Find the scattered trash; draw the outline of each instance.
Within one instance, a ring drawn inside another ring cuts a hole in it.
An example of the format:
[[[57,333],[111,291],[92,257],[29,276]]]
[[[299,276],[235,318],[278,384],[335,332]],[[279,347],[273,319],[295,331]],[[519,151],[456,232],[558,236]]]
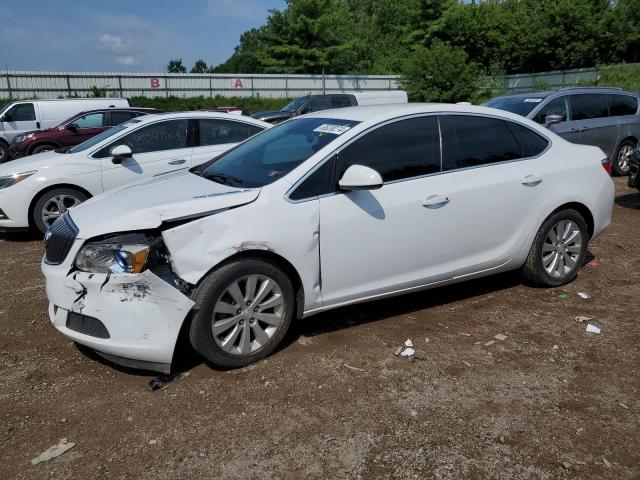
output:
[[[558,350],[559,349],[559,345],[555,344],[557,345],[553,345],[552,349],[554,350]]]
[[[599,334],[601,331],[602,330],[598,327],[592,324],[588,324],[586,328],[586,332],[591,333]]]
[[[426,343],[429,343],[430,341],[431,340],[427,337],[425,340]]]
[[[461,362],[467,366],[467,367],[472,368],[472,365],[469,363],[465,361],[463,361]]]
[[[31,460],[31,464],[34,465],[50,460],[59,456],[63,454],[72,448],[77,444],[73,443],[68,443],[66,438],[62,438],[59,443],[50,447],[45,451],[43,452],[37,457]]]
[[[582,298],[583,299],[589,299],[590,297],[590,295],[585,292],[578,292],[578,296]]]
[[[474,342],[474,345],[478,345],[482,343],[481,341],[476,341],[478,342]]]
[[[415,350],[412,348],[407,347],[402,351],[400,355],[403,357],[411,357],[415,355]]]
[[[572,465],[570,462],[566,461],[564,461],[563,463],[562,461],[562,466],[566,469],[570,469]]]
[[[487,342],[483,345],[487,347],[492,345],[496,342],[492,340]]]
[[[566,299],[570,297],[569,296],[567,293],[562,293],[558,295],[558,298],[562,299]]]
[[[401,346],[397,348],[394,353],[395,356],[399,356],[401,353],[403,349],[403,347]]]
[[[596,262],[598,261],[594,259],[590,261],[586,264],[589,267],[594,268],[599,266],[599,262]]]
[[[502,341],[508,338],[508,336],[501,333],[497,333],[494,338],[498,340]]]
[[[603,457],[603,462],[604,464],[607,468],[611,468],[612,464],[608,461],[607,460],[607,459]]]
[[[149,441],[149,445],[155,445],[157,442],[157,440],[153,439]]]
[[[471,337],[472,335],[472,334],[464,332],[458,332],[458,336],[459,335],[467,337]]]
[[[408,347],[413,347],[413,344],[411,339],[407,339],[404,343],[405,346]]]
[[[362,372],[364,372],[367,371],[361,368],[351,366],[347,364],[344,364],[344,368],[345,367],[352,370]]]
[[[149,385],[152,391],[161,390],[165,389],[172,383],[188,376],[190,372],[178,372],[168,375],[161,375],[149,381]]]
[[[584,321],[588,321],[592,319],[591,317],[583,316],[576,316],[575,319],[578,323],[583,323]]]
[[[623,408],[628,409],[628,408],[625,404],[618,402]]]

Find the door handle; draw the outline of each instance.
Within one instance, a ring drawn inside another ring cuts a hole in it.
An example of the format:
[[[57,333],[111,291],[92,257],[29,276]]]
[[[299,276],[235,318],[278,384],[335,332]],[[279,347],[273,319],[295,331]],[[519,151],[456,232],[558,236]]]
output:
[[[522,179],[521,183],[526,186],[531,187],[539,185],[543,181],[542,177],[536,175],[528,174],[530,175],[527,175]]]
[[[432,195],[422,202],[422,206],[429,208],[440,208],[444,206],[450,202],[449,198],[441,195]]]
[[[178,165],[186,163],[186,160],[184,159],[176,159],[178,160],[173,160],[168,162],[169,165]]]

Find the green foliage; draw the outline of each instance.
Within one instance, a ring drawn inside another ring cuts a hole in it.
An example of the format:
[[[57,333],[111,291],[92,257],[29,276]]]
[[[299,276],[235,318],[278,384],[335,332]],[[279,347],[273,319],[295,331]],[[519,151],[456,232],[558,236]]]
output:
[[[600,77],[598,85],[603,86],[609,86],[620,87],[626,90],[636,92],[640,92],[640,63],[636,63],[632,64],[623,64],[604,66],[598,66]]]
[[[183,64],[183,62],[182,58],[178,58],[180,59],[171,59],[168,64],[166,68],[168,73],[186,73],[186,68]]]
[[[195,62],[195,63],[190,72],[191,73],[207,73],[208,71],[208,67],[205,61],[201,59],[200,59]]]
[[[169,96],[171,97],[156,97],[152,98],[142,97],[132,97],[130,100],[132,106],[143,107],[158,108],[167,111],[192,111],[207,108],[213,108],[221,106],[233,106],[245,109],[251,114],[261,111],[270,110],[278,110],[291,101],[291,99],[283,98],[239,97],[227,97],[217,96],[212,98],[208,97],[192,97],[186,98]]]
[[[89,96],[90,97],[98,98],[107,96],[105,88],[100,88],[94,85],[90,87],[90,91]]]
[[[440,42],[434,42],[431,47],[427,48],[420,46],[415,48],[411,61],[407,63],[405,74],[401,83],[403,88],[408,92],[410,100],[430,102],[452,102],[465,101],[472,97],[479,87],[480,77],[477,65],[468,61],[468,56],[463,50]]]

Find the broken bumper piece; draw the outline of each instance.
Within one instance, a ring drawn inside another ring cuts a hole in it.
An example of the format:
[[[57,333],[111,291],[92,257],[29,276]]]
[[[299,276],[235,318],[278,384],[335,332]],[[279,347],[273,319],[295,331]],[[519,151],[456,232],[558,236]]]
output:
[[[92,274],[78,271],[68,274],[65,268],[43,264],[49,307],[49,316],[56,329],[76,342],[92,349],[113,362],[130,367],[165,372],[169,371],[180,329],[194,303],[177,289],[148,270],[138,274]]]

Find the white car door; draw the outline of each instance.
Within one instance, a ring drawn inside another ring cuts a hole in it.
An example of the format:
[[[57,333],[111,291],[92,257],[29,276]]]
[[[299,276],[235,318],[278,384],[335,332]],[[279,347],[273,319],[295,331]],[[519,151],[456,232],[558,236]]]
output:
[[[16,136],[22,133],[37,130],[40,128],[35,107],[33,103],[19,103],[14,105],[5,112],[2,117],[2,122],[5,133],[5,138],[10,141]]]
[[[548,140],[527,127],[517,123],[487,116],[452,114],[441,117],[443,140],[443,168],[453,187],[450,198],[452,207],[456,213],[458,221],[455,255],[456,259],[455,277],[462,276],[501,267],[510,263],[532,231],[537,230],[538,211],[545,193],[545,162],[541,155],[548,146]]]
[[[196,128],[195,145],[193,150],[192,163],[195,166],[206,162],[214,158],[250,137],[263,130],[262,128],[245,122],[240,121],[208,118],[209,119],[198,119]]]
[[[372,168],[381,174],[385,184],[379,189],[336,193],[320,197],[320,229],[322,296],[325,305],[339,304],[355,299],[415,287],[448,279],[452,277],[456,218],[452,214],[448,198],[451,187],[451,177],[441,174],[441,158],[438,119],[433,115],[403,119],[386,124],[363,136],[339,151],[335,159],[337,180],[350,165],[359,164]]]
[[[105,191],[118,186],[170,171],[191,167],[192,146],[190,148],[189,119],[170,119],[156,122],[143,126],[121,138],[116,140],[96,153],[94,157],[100,158],[102,170],[102,183]],[[121,163],[114,163],[110,150],[119,145],[128,145],[132,152],[132,157],[123,159]]]

